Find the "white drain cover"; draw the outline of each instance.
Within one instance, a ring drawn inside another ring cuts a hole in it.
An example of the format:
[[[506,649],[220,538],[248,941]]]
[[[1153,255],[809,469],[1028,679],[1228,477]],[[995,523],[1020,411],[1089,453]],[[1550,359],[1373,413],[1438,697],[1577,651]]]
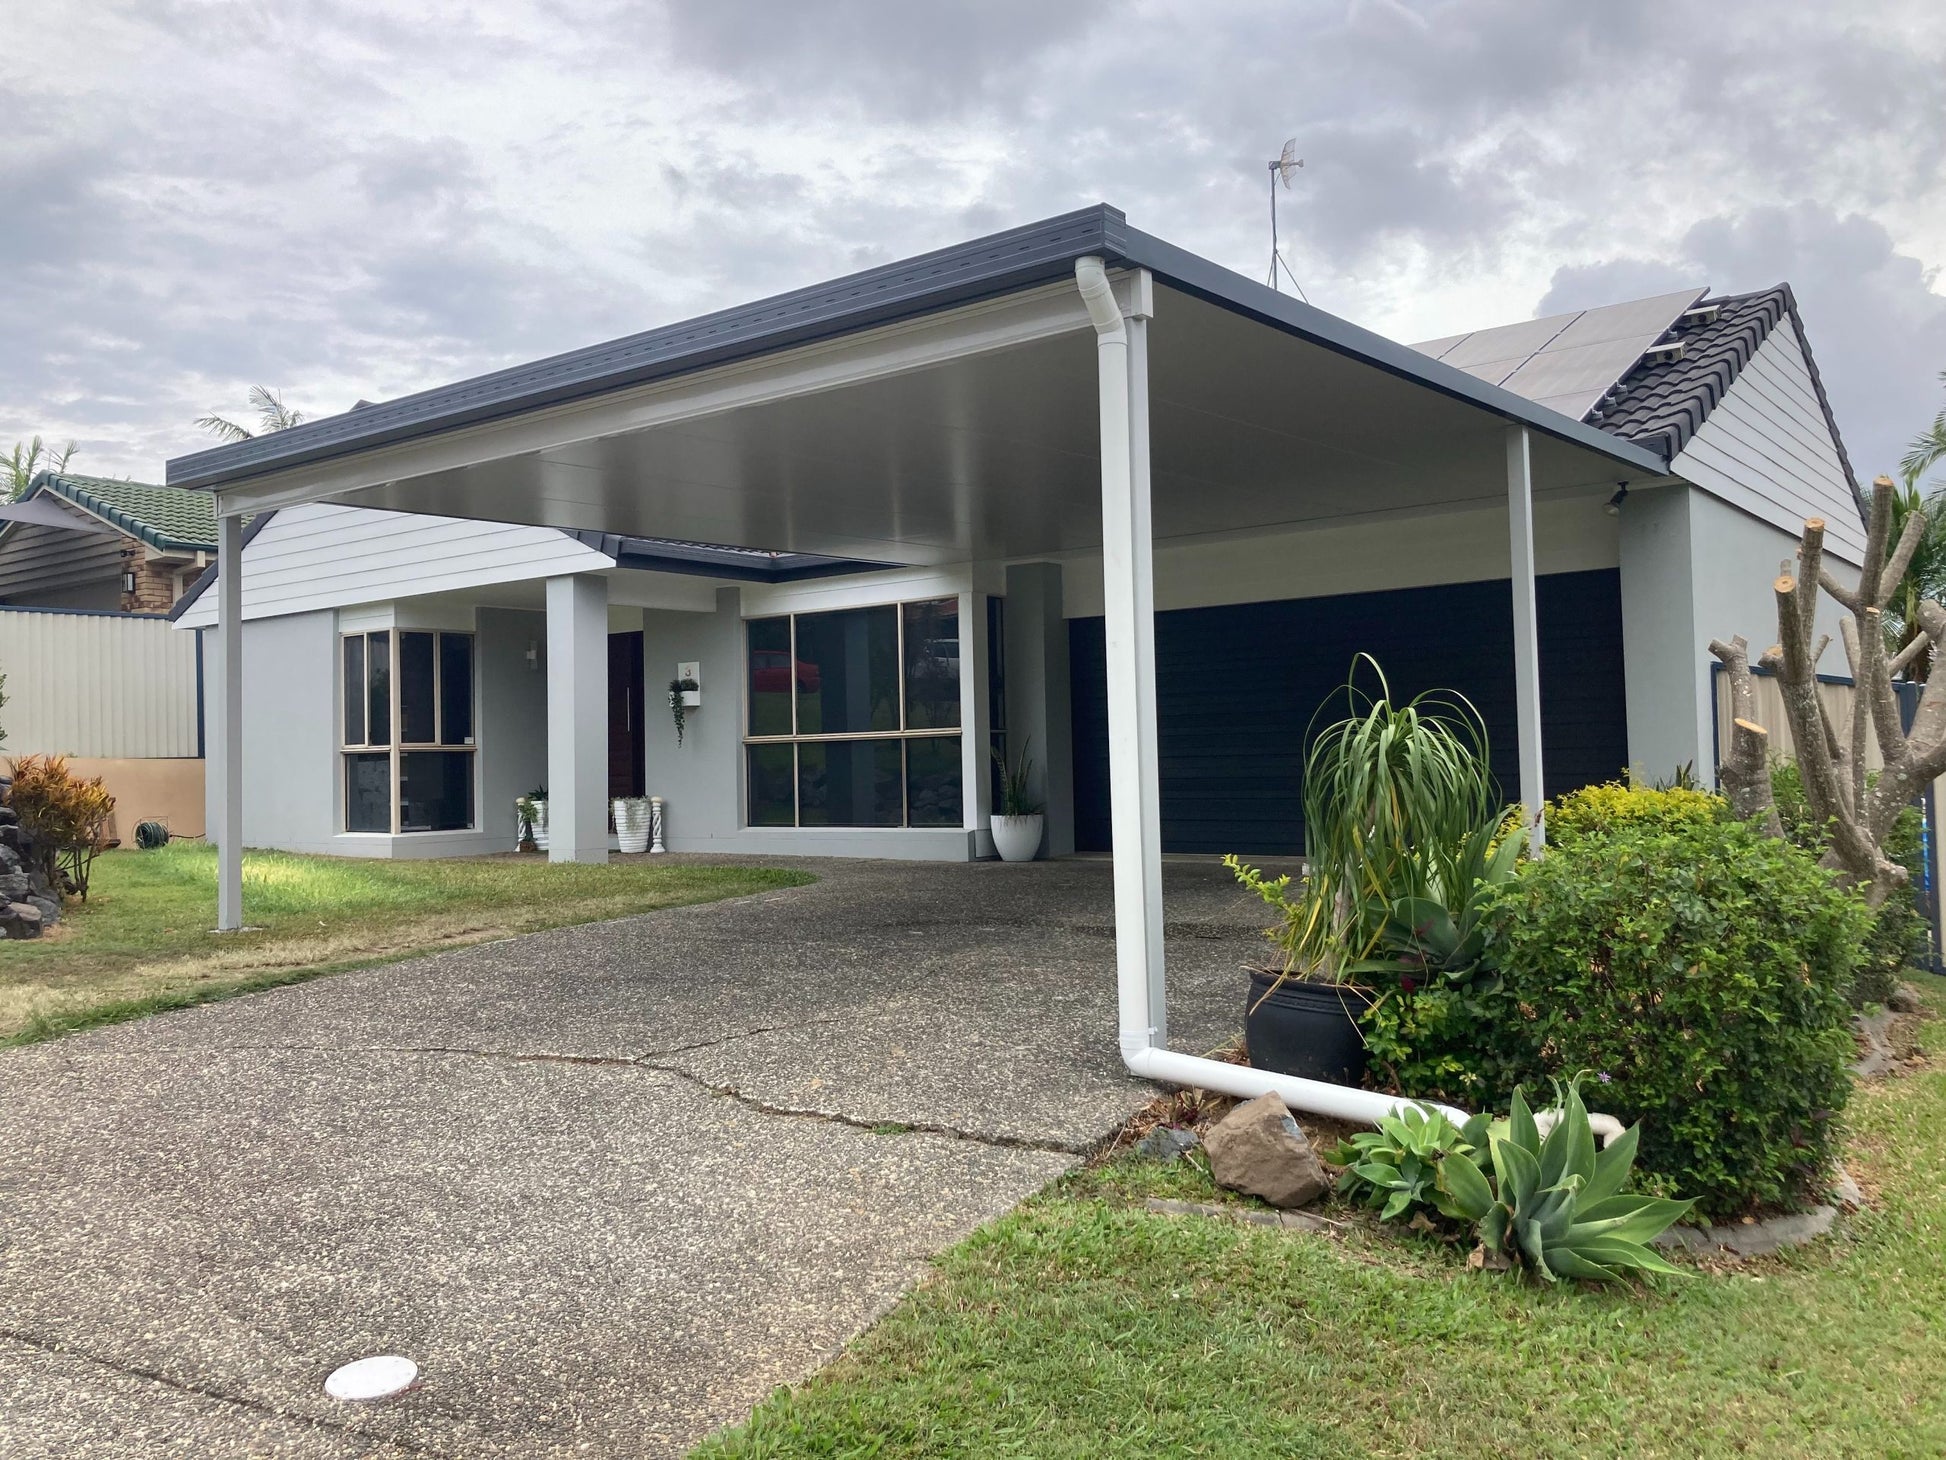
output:
[[[418,1367],[414,1361],[399,1355],[380,1355],[365,1358],[343,1365],[328,1376],[324,1386],[327,1396],[344,1401],[368,1401],[391,1397],[409,1388],[417,1379]]]

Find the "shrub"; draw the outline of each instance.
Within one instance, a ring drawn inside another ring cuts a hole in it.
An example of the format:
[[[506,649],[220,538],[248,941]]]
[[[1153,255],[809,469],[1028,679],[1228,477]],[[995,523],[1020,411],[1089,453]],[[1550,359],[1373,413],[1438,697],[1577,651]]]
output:
[[[1848,997],[1855,1008],[1885,1001],[1906,967],[1927,957],[1927,924],[1916,899],[1923,874],[1922,818],[1917,808],[1909,806],[1902,812],[1884,842],[1884,851],[1912,874],[1907,891],[1890,896],[1875,913]],[[1828,847],[1829,831],[1812,817],[1797,764],[1780,760],[1771,769],[1773,797],[1787,840],[1820,858]]]
[[[100,777],[84,780],[68,771],[66,757],[30,755],[13,762],[9,805],[17,814],[22,829],[31,840],[48,881],[57,886],[63,870],[85,900],[92,859],[115,803]]]
[[[1868,917],[1860,899],[1840,889],[1808,853],[1736,821],[1621,815],[1601,831],[1566,836],[1546,859],[1526,864],[1500,900],[1493,950],[1514,1017],[1494,1033],[1499,1059],[1532,1087],[1585,1069],[1601,1073],[1601,1107],[1641,1127],[1643,1173],[1698,1196],[1702,1212],[1716,1218],[1808,1200],[1832,1164],[1854,1051],[1846,1001]]]
[[[1667,828],[1720,821],[1731,815],[1726,798],[1691,786],[1645,787],[1611,782],[1587,787],[1557,798],[1548,809],[1546,827],[1549,839],[1569,839],[1578,836],[1608,832],[1624,826],[1648,823]]]

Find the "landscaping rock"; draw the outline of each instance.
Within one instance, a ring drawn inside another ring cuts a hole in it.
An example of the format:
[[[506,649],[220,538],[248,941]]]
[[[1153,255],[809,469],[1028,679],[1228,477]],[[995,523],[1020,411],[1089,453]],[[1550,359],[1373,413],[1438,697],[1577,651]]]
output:
[[[1224,1187],[1258,1196],[1277,1207],[1291,1208],[1305,1205],[1329,1190],[1330,1178],[1299,1127],[1277,1095],[1266,1094],[1239,1106],[1207,1132],[1203,1142],[1209,1157],[1213,1178]]]
[[[1888,1073],[1896,1062],[1888,1036],[1893,1014],[1888,1009],[1872,1016],[1858,1016],[1855,1020],[1855,1027],[1865,1047],[1864,1055],[1850,1067],[1852,1072],[1861,1079],[1876,1079]]]
[[[1707,1254],[1726,1254],[1744,1258],[1770,1255],[1784,1249],[1803,1245],[1829,1234],[1838,1214],[1835,1206],[1821,1204],[1808,1212],[1775,1216],[1751,1222],[1700,1227],[1681,1225],[1673,1227],[1654,1240],[1656,1245]]]
[[[1174,1163],[1200,1144],[1200,1139],[1193,1130],[1169,1126],[1157,1126],[1135,1142],[1132,1148],[1135,1154],[1166,1163]]]
[[[1886,998],[1885,1003],[1887,1008],[1895,1012],[1909,1014],[1921,1012],[1925,1006],[1922,998],[1917,988],[1909,982],[1900,982]]]
[[[58,899],[33,892],[25,900],[26,904],[38,913],[41,925],[51,927],[60,921],[61,907]]]
[[[1210,1203],[1196,1203],[1160,1198],[1148,1198],[1145,1203],[1146,1210],[1159,1215],[1212,1217],[1236,1220],[1253,1225],[1279,1227],[1286,1229],[1328,1233],[1336,1231],[1343,1225],[1312,1214],[1292,1211],[1270,1212]]]
[[[41,937],[43,929],[42,916],[38,909],[26,903],[11,902],[0,908],[0,937],[11,939],[32,939]]]
[[[0,874],[0,901],[11,902],[25,901],[32,889],[32,884],[26,874],[17,871]]]

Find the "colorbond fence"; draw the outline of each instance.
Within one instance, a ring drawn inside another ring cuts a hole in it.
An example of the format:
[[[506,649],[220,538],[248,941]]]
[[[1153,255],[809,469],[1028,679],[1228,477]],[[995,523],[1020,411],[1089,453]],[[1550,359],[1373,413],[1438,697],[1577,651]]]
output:
[[[202,754],[200,635],[175,629],[166,619],[148,615],[0,607],[0,674],[5,674],[7,703],[0,711],[0,726],[8,733],[0,756],[53,753],[85,758],[126,759],[199,758]]]

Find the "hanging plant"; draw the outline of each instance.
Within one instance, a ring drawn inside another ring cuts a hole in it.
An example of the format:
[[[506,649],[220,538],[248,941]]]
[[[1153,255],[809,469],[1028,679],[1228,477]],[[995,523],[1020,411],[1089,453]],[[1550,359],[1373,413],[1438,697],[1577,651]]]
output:
[[[684,693],[700,691],[700,683],[693,678],[673,678],[669,684],[669,701],[679,748],[683,743],[685,731],[685,708],[683,699]]]

